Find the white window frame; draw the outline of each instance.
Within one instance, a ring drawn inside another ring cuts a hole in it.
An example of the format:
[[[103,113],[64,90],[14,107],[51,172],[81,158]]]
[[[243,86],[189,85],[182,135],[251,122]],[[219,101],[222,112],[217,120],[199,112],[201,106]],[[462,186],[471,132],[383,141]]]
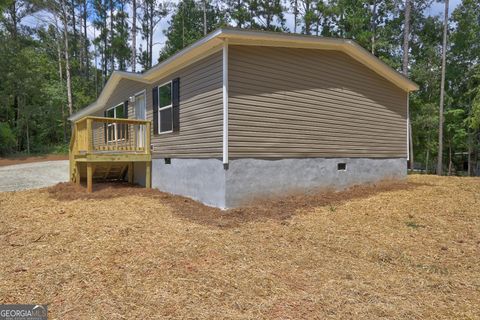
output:
[[[115,142],[117,141],[121,141],[125,140],[125,137],[121,139],[118,139],[117,134],[117,123],[107,123],[107,143]],[[108,111],[113,109],[114,113],[114,117],[112,118],[117,118],[116,109],[120,106],[124,107],[123,106],[123,103],[121,103],[107,109],[106,110],[107,115],[108,115]],[[110,127],[113,126],[114,128],[114,139],[109,140],[109,127]]]
[[[135,105],[137,97],[143,95],[145,104],[145,119],[140,119],[142,120],[146,120],[147,118],[147,107],[146,102],[147,104],[147,98],[146,89],[144,89],[142,90],[133,95],[135,101],[129,101],[133,103],[133,107],[134,109],[133,113],[135,117],[135,119],[137,119],[136,116],[136,105]]]
[[[159,86],[158,87],[158,125],[158,134],[166,134],[171,133],[173,132],[173,81],[171,80]],[[172,109],[171,116],[172,117],[171,121],[172,125],[172,129],[168,131],[161,131],[161,124],[160,126],[161,120],[161,111],[169,108],[170,108]],[[160,107],[161,103],[160,98],[160,88],[169,84],[170,84],[170,89],[171,101],[170,105],[162,107]]]

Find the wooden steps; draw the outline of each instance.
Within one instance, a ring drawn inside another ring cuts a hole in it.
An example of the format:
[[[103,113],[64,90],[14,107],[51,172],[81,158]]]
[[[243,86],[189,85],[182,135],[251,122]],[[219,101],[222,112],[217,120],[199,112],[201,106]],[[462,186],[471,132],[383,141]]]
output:
[[[92,179],[96,181],[102,181],[123,180],[130,174],[128,171],[130,166],[132,171],[134,166],[129,163],[123,162],[106,162],[98,163],[99,162],[92,164]],[[82,180],[87,178],[87,165],[84,161],[83,163],[79,163],[77,167],[79,171],[74,170],[72,174],[71,180],[76,182],[77,177],[80,177]],[[133,174],[133,172],[130,173]]]
[[[94,166],[93,175],[93,180],[123,180],[126,172],[128,168],[128,164],[122,163],[117,163],[113,162],[111,163],[99,163]]]

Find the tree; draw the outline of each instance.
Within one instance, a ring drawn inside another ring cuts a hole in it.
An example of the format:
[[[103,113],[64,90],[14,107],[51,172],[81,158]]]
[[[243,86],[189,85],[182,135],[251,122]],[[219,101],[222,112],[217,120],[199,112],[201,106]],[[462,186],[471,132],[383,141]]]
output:
[[[199,39],[203,37],[204,31],[203,14],[203,10],[194,0],[183,0],[177,5],[173,14],[168,28],[165,32],[167,40],[163,49],[160,54],[160,61],[165,59]],[[207,32],[213,31],[213,30],[224,24],[224,16],[219,8],[214,6],[211,3],[207,5]]]
[[[284,6],[282,4],[281,0],[250,0],[250,9],[252,17],[252,27],[259,29],[273,31],[286,31],[285,22],[286,22],[284,14],[285,10]]]
[[[452,24],[456,26],[449,37],[451,45],[449,60],[449,88],[450,93],[457,105],[462,107],[465,111],[466,120],[470,124],[467,128],[468,132],[467,144],[468,162],[468,174],[472,176],[474,167],[473,163],[478,155],[474,152],[479,149],[480,138],[478,133],[480,128],[474,125],[476,121],[476,105],[479,99],[478,94],[480,83],[480,72],[478,66],[478,61],[480,61],[480,24],[476,23],[472,23],[472,21],[480,21],[480,2],[477,0],[464,0],[452,13]]]
[[[405,0],[404,19],[403,45],[403,54],[402,71],[405,76],[408,77],[408,68],[409,52],[410,30],[410,12],[411,8],[410,4],[410,0]],[[410,169],[413,170],[414,168],[414,157],[413,146],[412,129],[412,125],[410,121],[410,115],[408,121],[409,140],[408,142],[410,150],[409,153]]]
[[[71,76],[71,72],[69,54],[70,56],[69,49],[68,24],[67,8],[66,5],[65,0],[59,0],[61,1],[59,9],[61,19],[63,23],[64,41],[65,64],[66,74],[67,97],[67,101],[68,105],[69,115],[73,115],[73,104],[72,93]]]
[[[440,91],[439,117],[439,130],[438,147],[439,149],[437,163],[437,174],[442,176],[443,168],[443,128],[444,116],[443,114],[444,110],[445,78],[446,57],[447,43],[448,21],[448,12],[449,0],[445,0],[445,8],[444,27],[443,34],[442,57],[441,82]]]
[[[117,61],[118,69],[124,71],[126,70],[127,66],[130,62],[131,54],[131,50],[128,44],[129,31],[129,27],[127,23],[128,14],[126,12],[126,0],[117,0],[117,9],[113,19],[114,19],[114,28],[113,37],[111,41],[111,50],[113,58],[113,64]]]
[[[132,72],[136,72],[136,67],[137,59],[136,48],[137,24],[136,20],[137,16],[137,0],[132,0],[132,23],[131,28],[132,36],[131,57],[131,62]]]
[[[144,0],[142,8],[143,12],[141,25],[142,39],[146,41],[146,50],[141,52],[141,57],[140,62],[144,70],[152,67],[153,61],[153,37],[155,30],[157,26],[160,22],[168,13],[168,5],[161,3],[157,3],[157,0]]]
[[[251,26],[252,18],[250,7],[250,0],[226,0],[228,18],[234,23],[236,27],[241,28],[247,28]]]
[[[107,9],[108,7],[106,1],[108,0],[93,0],[94,16],[93,24],[95,28],[99,31],[98,37],[94,38],[94,43],[99,52],[100,56],[100,62],[102,70],[102,82],[103,86],[106,82],[108,77],[108,71],[107,56],[109,49],[108,41],[108,37],[109,31],[107,25]]]
[[[424,166],[428,172],[431,168],[430,164],[433,158],[437,156],[438,116],[438,92],[440,88],[441,48],[441,43],[442,23],[438,17],[417,17],[412,25],[412,35],[414,38],[410,46],[412,59],[410,61],[410,75],[415,82],[422,84],[419,91],[410,94],[410,122],[412,126],[412,141],[415,146],[415,159],[423,162]]]
[[[453,155],[455,151],[455,148],[460,148],[458,149],[464,150],[466,145],[467,139],[467,132],[464,121],[465,117],[465,111],[462,109],[450,109],[445,112],[445,141],[447,142],[448,150],[449,161],[448,168],[448,175],[452,175],[454,172]]]

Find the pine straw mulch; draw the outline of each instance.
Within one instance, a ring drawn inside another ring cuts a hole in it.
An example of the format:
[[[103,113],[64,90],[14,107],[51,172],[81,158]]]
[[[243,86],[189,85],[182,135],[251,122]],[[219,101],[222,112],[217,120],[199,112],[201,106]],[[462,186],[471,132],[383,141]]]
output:
[[[385,183],[374,186],[357,187],[343,192],[306,195],[258,203],[246,208],[223,211],[201,205],[191,200],[155,191],[125,186],[104,185],[91,195],[70,183],[40,190],[0,193],[0,303],[49,303],[49,319],[130,319],[134,318],[251,319],[265,318],[278,319],[368,319],[377,318],[418,319],[479,319],[480,310],[480,178],[410,176],[407,183]]]

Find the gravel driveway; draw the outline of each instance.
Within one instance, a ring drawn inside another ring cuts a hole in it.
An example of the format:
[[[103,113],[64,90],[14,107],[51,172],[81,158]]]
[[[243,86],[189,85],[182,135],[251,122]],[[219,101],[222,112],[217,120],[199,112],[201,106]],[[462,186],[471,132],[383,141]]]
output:
[[[59,161],[54,161],[38,162],[22,164],[0,167],[0,192],[40,188],[54,185],[60,182],[65,182],[69,180],[69,160],[61,160]]]

